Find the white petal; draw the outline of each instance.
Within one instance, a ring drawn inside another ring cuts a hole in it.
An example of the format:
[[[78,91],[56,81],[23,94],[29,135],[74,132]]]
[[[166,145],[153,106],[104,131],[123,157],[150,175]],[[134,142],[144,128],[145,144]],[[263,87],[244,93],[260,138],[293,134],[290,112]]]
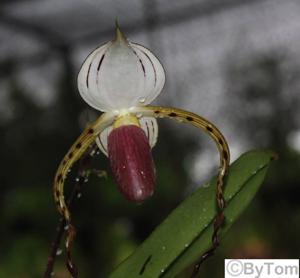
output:
[[[78,88],[81,95],[86,102],[91,106],[101,111],[108,111],[118,109],[124,109],[136,106],[147,105],[161,92],[165,81],[165,74],[162,66],[157,58],[149,50],[142,46],[134,43],[129,43],[118,28],[116,31],[116,39],[100,47],[91,53],[83,64],[78,76]]]
[[[96,143],[101,151],[101,152],[107,156],[108,156],[108,146],[107,148],[108,142],[108,137],[110,133],[113,129],[113,127],[111,126],[109,126],[100,133],[100,134],[96,139]]]
[[[158,125],[156,119],[152,117],[143,117],[139,119],[141,127],[144,131],[149,141],[149,143],[152,149],[154,147],[157,141],[158,133]]]

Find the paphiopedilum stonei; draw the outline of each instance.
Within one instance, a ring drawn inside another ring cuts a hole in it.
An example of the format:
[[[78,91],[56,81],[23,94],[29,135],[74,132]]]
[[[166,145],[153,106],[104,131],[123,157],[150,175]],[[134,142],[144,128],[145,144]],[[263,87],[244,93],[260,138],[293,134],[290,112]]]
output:
[[[126,199],[135,202],[142,202],[153,194],[155,185],[155,167],[151,151],[157,140],[158,130],[156,118],[167,118],[174,119],[181,123],[190,124],[206,132],[215,142],[218,148],[220,156],[220,169],[218,174],[216,194],[219,210],[223,211],[225,204],[222,191],[223,181],[228,169],[230,157],[228,145],[223,135],[214,125],[205,119],[193,113],[176,108],[156,106],[147,106],[160,94],[165,82],[165,73],[161,64],[151,51],[143,46],[129,41],[123,34],[117,25],[115,39],[99,47],[90,54],[83,64],[78,76],[78,88],[81,96],[90,106],[104,113],[93,123],[86,128],[70,149],[62,161],[57,171],[54,182],[54,197],[59,211],[65,219],[69,227],[66,243],[67,250],[70,250],[70,246],[74,236],[74,229],[71,223],[71,216],[64,197],[64,183],[69,169],[95,140],[99,148],[109,159],[113,175],[119,189]],[[77,275],[73,264],[69,256],[68,266],[73,276]]]

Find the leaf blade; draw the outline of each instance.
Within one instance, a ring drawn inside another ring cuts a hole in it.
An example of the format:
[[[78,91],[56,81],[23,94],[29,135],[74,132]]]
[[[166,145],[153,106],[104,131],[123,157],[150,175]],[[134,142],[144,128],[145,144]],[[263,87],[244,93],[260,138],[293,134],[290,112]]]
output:
[[[195,261],[203,253],[211,246],[211,237],[213,229],[213,220],[217,210],[215,202],[215,186],[216,178],[211,181],[209,187],[201,187],[190,196],[183,201],[152,233],[136,250],[133,254],[122,263],[118,268],[113,271],[109,277],[113,278],[128,277],[134,278],[137,277],[173,277]],[[222,236],[229,228],[251,201],[263,181],[269,165],[274,153],[270,151],[252,151],[244,154],[231,165],[227,179],[224,194],[227,204],[225,214],[227,221],[221,232]]]

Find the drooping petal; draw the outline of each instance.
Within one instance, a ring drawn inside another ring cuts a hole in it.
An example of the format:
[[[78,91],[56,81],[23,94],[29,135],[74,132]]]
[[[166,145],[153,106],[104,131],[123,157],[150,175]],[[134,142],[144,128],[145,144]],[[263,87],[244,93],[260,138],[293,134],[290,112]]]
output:
[[[136,106],[147,105],[155,99],[162,90],[165,80],[165,74],[161,64],[151,51],[140,45],[128,41],[118,28],[116,30],[116,37],[113,41],[109,42],[92,52],[83,64],[78,76],[78,88],[81,95],[88,104],[98,110],[106,112],[106,111],[124,109]]]
[[[108,138],[108,151],[111,168],[115,179],[121,192],[128,200],[136,202],[142,202],[153,194],[155,183],[155,168],[151,152],[151,148],[145,133],[142,129],[134,125],[125,125],[112,130]]]

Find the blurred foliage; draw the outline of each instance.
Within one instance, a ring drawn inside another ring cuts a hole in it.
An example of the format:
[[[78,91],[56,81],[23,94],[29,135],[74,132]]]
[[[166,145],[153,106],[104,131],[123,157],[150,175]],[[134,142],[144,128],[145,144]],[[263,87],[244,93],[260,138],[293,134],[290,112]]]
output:
[[[207,262],[200,271],[201,277],[223,277],[223,258],[298,258],[300,247],[300,207],[299,203],[300,159],[299,153],[288,144],[288,137],[298,124],[298,110],[299,104],[298,89],[299,71],[290,59],[280,53],[271,52],[266,55],[251,53],[242,63],[234,57],[229,57],[225,70],[228,89],[228,116],[232,123],[238,136],[251,147],[267,147],[278,152],[280,160],[271,167],[268,180],[254,201],[224,239],[216,255]],[[12,113],[10,118],[1,117],[0,123],[1,165],[1,185],[0,206],[1,230],[0,277],[24,278],[29,277],[40,277],[45,267],[51,242],[54,238],[58,217],[52,197],[52,180],[57,166],[60,160],[82,130],[79,117],[87,109],[74,87],[75,74],[70,59],[70,54],[66,48],[61,55],[64,74],[56,87],[59,92],[56,100],[51,106],[42,107],[33,101],[11,74],[9,78],[10,89],[8,104]],[[75,244],[75,260],[79,266],[82,277],[103,277],[132,252],[184,197],[190,180],[184,169],[184,159],[200,147],[196,138],[175,137],[168,125],[161,124],[159,140],[154,152],[158,176],[157,189],[153,197],[142,205],[134,205],[123,200],[110,176],[106,180],[92,177],[84,187],[82,197],[76,202],[73,213],[78,232]],[[55,269],[56,277],[68,277],[64,265],[63,255],[59,255]],[[101,154],[94,162],[95,167],[109,171],[106,158]],[[66,186],[71,189],[76,173],[75,166]],[[285,65],[289,61],[287,76]]]

